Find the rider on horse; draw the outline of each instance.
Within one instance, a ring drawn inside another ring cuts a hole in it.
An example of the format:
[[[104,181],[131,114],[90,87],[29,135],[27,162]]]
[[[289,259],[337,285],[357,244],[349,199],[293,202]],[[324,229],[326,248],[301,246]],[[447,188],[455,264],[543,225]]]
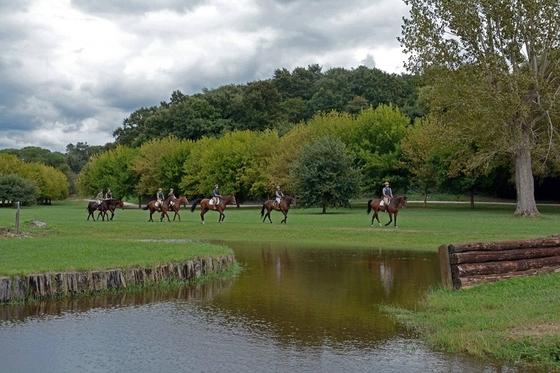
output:
[[[112,200],[112,193],[110,189],[108,188],[106,193],[105,196],[105,200]]]
[[[393,197],[392,191],[389,185],[389,182],[385,182],[385,187],[384,187],[382,192],[383,196],[383,200],[385,204],[385,205],[389,205],[390,201]]]
[[[101,189],[97,195],[96,198],[98,205],[103,201],[103,190]]]
[[[170,188],[170,190],[167,197],[170,200],[169,203],[170,206],[173,206],[174,202],[177,198],[174,194],[173,189],[174,188]]]
[[[274,201],[274,205],[276,206],[277,205],[281,202],[284,197],[284,195],[281,190],[279,185],[278,187],[277,185],[276,190],[276,197]]]
[[[220,198],[224,198],[221,195],[218,184],[216,184],[213,191],[212,198],[212,199],[214,206],[218,205],[219,201]]]
[[[162,191],[162,188],[158,188],[158,191],[156,195],[156,207],[158,207],[162,205],[164,200],[164,195]]]

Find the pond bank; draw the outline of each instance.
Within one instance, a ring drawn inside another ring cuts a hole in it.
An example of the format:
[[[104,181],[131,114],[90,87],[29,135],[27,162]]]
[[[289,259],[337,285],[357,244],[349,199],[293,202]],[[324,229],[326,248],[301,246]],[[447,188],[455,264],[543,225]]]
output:
[[[122,289],[132,286],[140,286],[156,282],[173,280],[182,281],[193,280],[202,276],[219,273],[231,267],[236,262],[233,253],[216,257],[203,257],[185,261],[181,263],[171,263],[145,268],[135,268],[100,270],[81,272],[65,272],[38,274],[23,276],[0,277],[0,303],[12,301],[23,301],[29,299],[46,299],[64,296],[69,296]]]

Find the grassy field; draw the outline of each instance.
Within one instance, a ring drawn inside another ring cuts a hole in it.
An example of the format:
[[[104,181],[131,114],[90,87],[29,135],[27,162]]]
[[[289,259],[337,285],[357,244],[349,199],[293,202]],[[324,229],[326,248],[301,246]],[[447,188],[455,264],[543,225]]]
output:
[[[87,221],[86,200],[67,200],[48,206],[22,207],[20,214],[20,231],[30,238],[0,238],[0,275],[9,275],[62,270],[84,270],[117,266],[127,266],[186,259],[207,253],[211,255],[229,252],[227,247],[208,244],[208,241],[247,241],[309,244],[325,247],[355,247],[434,251],[442,244],[478,241],[495,241],[549,236],[560,232],[560,206],[540,206],[541,217],[530,219],[513,216],[515,206],[510,204],[478,204],[474,210],[470,210],[468,204],[450,203],[431,203],[424,209],[420,203],[411,202],[398,216],[398,227],[370,225],[372,215],[367,215],[365,204],[351,209],[333,209],[324,214],[318,209],[290,209],[287,224],[279,224],[282,214],[272,211],[273,224],[261,222],[259,208],[227,206],[225,223],[218,225],[218,214],[212,210],[205,215],[206,224],[201,224],[199,210],[181,209],[181,221],[160,222],[158,216],[155,222],[148,222],[149,212],[137,208],[117,209],[113,221]],[[0,212],[0,227],[7,227],[13,231],[16,209],[2,208]],[[46,221],[46,229],[29,228],[29,222],[35,220]],[[388,221],[387,213],[379,213],[382,224]]]
[[[137,208],[117,209],[114,221],[87,221],[86,200],[68,200],[49,206],[23,207],[20,214],[22,236],[13,238],[8,234],[0,238],[0,275],[6,275],[150,265],[173,261],[181,261],[197,256],[230,253],[227,242],[242,241],[295,243],[300,246],[307,244],[326,250],[340,247],[437,251],[438,245],[468,242],[513,240],[549,236],[560,233],[560,205],[539,205],[541,215],[537,218],[514,217],[515,204],[477,204],[473,211],[464,203],[430,203],[426,209],[418,202],[409,202],[407,208],[399,212],[398,227],[370,225],[372,215],[366,215],[365,202],[351,209],[333,209],[322,215],[319,209],[291,209],[286,226],[278,224],[282,216],[279,212],[272,212],[273,224],[261,223],[260,208],[227,206],[225,223],[217,224],[218,214],[211,211],[206,214],[206,224],[201,224],[198,209],[193,213],[186,209],[181,210],[182,222],[148,222],[148,212]],[[481,356],[491,356],[514,363],[527,362],[542,365],[547,370],[560,370],[560,273],[483,285],[460,291],[433,289],[415,311],[384,306],[385,310],[398,320],[418,330],[434,347],[456,352],[466,352]],[[16,210],[3,207],[0,211],[0,227],[7,227],[13,232]],[[46,221],[46,229],[29,228],[29,221]],[[381,213],[380,218],[383,223],[388,221],[387,214]],[[225,245],[209,243],[222,241]]]

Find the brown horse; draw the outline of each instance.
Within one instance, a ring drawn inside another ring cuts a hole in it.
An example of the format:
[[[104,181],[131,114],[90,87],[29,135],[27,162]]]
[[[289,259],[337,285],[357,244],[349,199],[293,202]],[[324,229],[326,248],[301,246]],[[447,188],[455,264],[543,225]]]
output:
[[[117,200],[111,199],[106,201],[107,205],[107,210],[105,213],[106,216],[108,221],[109,219],[107,215],[107,211],[110,211],[112,215],[111,216],[110,220],[113,220],[114,214],[115,211],[117,207],[119,207],[124,210],[124,202],[121,200]]]
[[[201,223],[204,224],[204,215],[207,211],[211,210],[218,211],[220,215],[219,218],[219,223],[222,223],[225,218],[225,214],[223,213],[228,203],[236,204],[236,201],[234,195],[228,195],[220,199],[218,205],[210,205],[210,198],[200,199],[200,198],[193,201],[191,208],[191,212],[195,212],[194,211],[196,207],[200,202],[201,212],[200,214],[201,218]]]
[[[181,218],[179,212],[181,206],[184,205],[186,208],[188,203],[188,199],[184,196],[180,196],[177,200],[174,201],[174,203],[169,205],[168,210],[170,210],[174,212],[175,213],[173,221],[174,221],[177,216],[179,217],[179,221],[181,221]],[[169,221],[169,216],[168,219]]]
[[[100,204],[96,201],[90,201],[86,209],[89,213],[87,220],[91,217],[93,221],[98,220],[101,215],[103,222],[105,219],[106,216],[108,221],[113,220],[114,214],[116,207],[120,207],[124,210],[124,202],[120,200],[109,199],[111,200],[103,200]],[[95,220],[94,214],[95,211],[99,211],[97,218]],[[111,211],[111,218],[108,217],[107,211]]]
[[[378,219],[377,220],[380,226],[381,226],[378,216],[378,211],[384,211],[388,212],[390,220],[385,226],[389,225],[393,220],[393,214],[394,216],[394,226],[397,227],[397,217],[400,206],[406,208],[407,196],[403,195],[400,195],[395,197],[390,200],[389,205],[381,205],[381,199],[368,200],[368,205],[367,214],[369,214],[373,208],[374,213],[372,219],[371,224],[373,227],[374,219]]]
[[[270,216],[271,211],[274,210],[282,212],[285,218],[280,223],[286,223],[287,217],[288,212],[292,203],[295,208],[296,204],[296,197],[286,197],[277,204],[274,204],[275,200],[268,200],[264,202],[261,212],[261,219],[264,215],[263,224],[268,216],[270,223],[272,223]],[[265,215],[265,209],[268,210]]]
[[[148,202],[147,206],[142,208],[144,210],[149,210],[150,212],[149,221],[153,222],[153,217],[152,217],[155,212],[161,212],[161,215],[160,220],[161,222],[166,215],[168,219],[169,222],[170,220],[167,214],[167,209],[168,211],[169,207],[170,198],[168,197],[160,204],[155,204],[158,202],[155,200],[151,200],[153,201]]]

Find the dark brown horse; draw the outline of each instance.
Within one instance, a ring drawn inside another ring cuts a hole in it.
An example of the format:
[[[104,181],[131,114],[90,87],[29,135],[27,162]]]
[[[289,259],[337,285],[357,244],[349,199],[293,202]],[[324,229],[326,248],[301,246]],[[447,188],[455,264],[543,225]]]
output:
[[[393,220],[393,214],[394,216],[394,226],[397,227],[397,217],[401,204],[404,209],[406,206],[407,196],[403,195],[399,195],[391,199],[389,205],[381,204],[381,199],[368,200],[368,205],[367,214],[369,214],[373,208],[374,213],[372,218],[371,225],[373,226],[374,221],[376,218],[380,226],[381,226],[378,215],[378,211],[388,212],[390,220],[385,226],[389,225]]]
[[[201,211],[200,215],[202,224],[204,224],[204,215],[207,211],[211,210],[218,211],[220,215],[219,218],[219,223],[222,223],[225,218],[224,211],[228,203],[236,204],[236,201],[234,195],[228,195],[220,199],[218,205],[210,205],[210,198],[200,199],[200,198],[193,201],[191,208],[191,212],[195,212],[194,211],[196,207],[200,202]]]
[[[107,215],[107,220],[109,220],[107,212],[108,211],[112,213],[110,220],[113,220],[114,214],[115,211],[117,207],[119,207],[124,210],[124,202],[121,200],[117,200],[111,199],[105,201],[107,206],[107,210],[105,212],[106,217]]]
[[[261,218],[263,218],[263,224],[268,216],[270,223],[272,223],[270,216],[272,210],[283,212],[284,218],[280,223],[286,223],[287,217],[288,212],[290,208],[290,205],[296,206],[296,197],[286,197],[277,204],[274,204],[275,200],[268,200],[264,202],[261,212]],[[265,215],[265,209],[268,210]]]
[[[179,217],[179,221],[181,221],[181,218],[179,212],[181,206],[184,205],[186,208],[188,204],[188,199],[184,196],[180,196],[178,199],[173,202],[173,204],[170,203],[168,209],[169,211],[173,211],[175,213],[173,221],[175,221],[175,217]],[[166,214],[167,216],[167,211]],[[169,216],[168,219],[169,221]]]
[[[89,213],[87,219],[88,221],[91,216],[93,221],[98,220],[101,215],[103,222],[105,219],[106,216],[108,221],[113,220],[114,214],[116,207],[120,207],[124,210],[124,202],[120,200],[109,199],[111,200],[103,200],[100,204],[96,201],[90,201],[86,209]],[[95,211],[99,211],[97,218],[95,220],[94,214]],[[108,211],[112,213],[111,218],[108,217]]]

